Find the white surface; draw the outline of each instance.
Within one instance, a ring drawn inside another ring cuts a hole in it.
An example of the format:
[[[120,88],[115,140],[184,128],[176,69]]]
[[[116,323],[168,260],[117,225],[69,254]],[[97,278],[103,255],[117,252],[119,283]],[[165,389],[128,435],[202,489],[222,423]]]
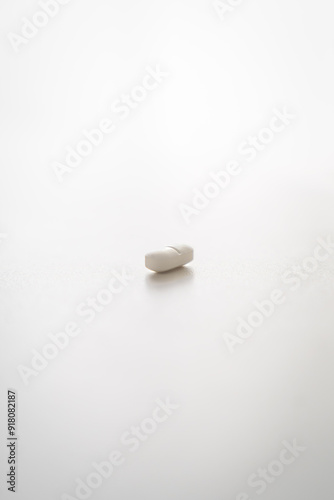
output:
[[[1,243],[1,437],[1,498],[10,498],[5,485],[6,388],[18,390],[18,500],[60,499],[63,493],[74,495],[75,481],[93,472],[91,463],[106,460],[112,450],[121,450],[127,461],[90,497],[96,499],[233,500],[244,490],[252,500],[259,496],[247,484],[248,476],[278,457],[284,440],[296,440],[308,449],[261,496],[267,500],[328,500],[333,498],[333,341],[334,254],[293,293],[282,281],[282,273],[312,255],[318,238],[333,234],[334,187],[333,164],[333,4],[329,1],[246,1],[222,23],[208,1],[89,2],[72,2],[17,55],[4,35],[0,49],[2,60],[1,96],[2,178],[0,186],[1,217],[0,232],[8,235]],[[158,64],[171,74],[160,87],[60,185],[53,172],[51,162],[63,160],[66,146],[79,142],[83,128],[95,128],[101,118],[110,116],[110,103],[142,81],[147,66]],[[203,189],[211,174],[238,156],[238,145],[267,124],[275,108],[285,106],[296,114],[294,122],[199,215],[186,225],[180,214],[179,203],[190,203],[193,188]],[[287,301],[231,356],[223,340],[224,332],[235,332],[238,316],[246,317],[254,308],[253,301],[266,299],[274,288],[282,288]],[[82,333],[25,387],[16,366],[30,364],[32,348],[40,351],[49,340],[48,334],[61,331],[69,321],[77,321]],[[144,268],[144,255],[153,248],[160,248],[173,241],[184,241],[196,248],[195,261],[185,268],[158,277]],[[157,399],[168,397],[180,407],[133,455],[119,442],[123,432],[152,415]],[[130,268],[135,278],[90,325],[76,314],[77,306],[106,286],[114,269]],[[34,14],[36,3],[2,1],[0,12],[2,33],[18,30],[21,17]]]

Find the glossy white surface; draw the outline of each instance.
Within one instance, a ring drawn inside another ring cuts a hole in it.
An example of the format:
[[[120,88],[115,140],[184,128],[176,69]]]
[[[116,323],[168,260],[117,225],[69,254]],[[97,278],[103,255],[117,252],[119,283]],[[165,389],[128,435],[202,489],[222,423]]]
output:
[[[265,489],[263,500],[328,500],[333,498],[333,347],[334,253],[293,283],[282,276],[314,255],[320,238],[334,237],[333,114],[333,3],[327,0],[316,6],[312,1],[246,1],[222,23],[209,2],[192,1],[71,2],[17,55],[4,38],[0,50],[4,75],[0,82],[1,95],[2,179],[0,185],[0,232],[8,235],[0,241],[1,383],[1,498],[13,498],[5,489],[6,389],[15,388],[18,393],[18,500],[59,500],[66,492],[74,497],[76,477],[84,480],[94,469],[92,463],[105,461],[114,449],[121,452],[125,462],[89,496],[95,500],[245,500],[260,496],[247,483],[249,476],[279,457],[285,441],[296,441],[308,449]],[[83,129],[93,129],[110,111],[111,102],[143,81],[147,66],[158,64],[171,75],[110,136],[60,184],[52,171],[52,162],[63,159],[67,145],[75,146]],[[271,122],[273,109],[286,107],[297,116],[250,164],[244,161],[241,174],[186,225],[178,205],[191,203],[194,188],[202,190],[214,173],[234,159],[242,160],[237,146]],[[144,268],[143,254],[173,241],[186,241],[197,251],[194,263],[170,273],[155,276]],[[256,307],[253,302],[267,300],[276,288],[281,290],[284,301],[231,355],[222,335],[227,332],[234,334],[241,316],[244,320]],[[74,321],[81,332],[25,385],[17,370],[19,365],[31,366],[34,349],[41,353],[52,337]],[[154,415],[162,417],[156,406],[167,398],[179,407],[133,452],[121,441],[123,433]],[[31,17],[36,6],[6,1],[0,7],[2,33],[15,29],[24,15]]]

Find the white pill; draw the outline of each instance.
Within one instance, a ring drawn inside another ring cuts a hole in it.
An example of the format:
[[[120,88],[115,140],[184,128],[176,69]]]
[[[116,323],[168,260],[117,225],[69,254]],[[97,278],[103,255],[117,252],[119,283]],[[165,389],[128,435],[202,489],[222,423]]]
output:
[[[171,270],[177,268],[186,264],[193,260],[193,250],[191,246],[181,244],[181,245],[168,246],[161,250],[149,253],[145,255],[145,266],[149,269],[156,272],[163,272]]]

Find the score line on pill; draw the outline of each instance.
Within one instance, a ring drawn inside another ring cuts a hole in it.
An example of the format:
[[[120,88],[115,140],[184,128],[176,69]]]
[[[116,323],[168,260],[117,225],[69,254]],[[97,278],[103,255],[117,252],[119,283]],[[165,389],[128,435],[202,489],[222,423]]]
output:
[[[193,259],[193,248],[187,245],[182,244],[180,245],[166,246],[164,249],[152,252],[145,255],[145,266],[151,270],[159,273],[168,271],[182,266],[192,261]]]

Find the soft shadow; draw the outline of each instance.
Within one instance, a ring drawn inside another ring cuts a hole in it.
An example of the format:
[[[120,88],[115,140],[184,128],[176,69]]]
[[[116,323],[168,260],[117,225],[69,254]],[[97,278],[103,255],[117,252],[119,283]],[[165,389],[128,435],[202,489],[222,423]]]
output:
[[[176,286],[187,283],[193,279],[194,275],[193,269],[190,267],[181,267],[176,269],[162,273],[158,273],[152,272],[146,276],[146,285],[152,287],[164,287]]]

